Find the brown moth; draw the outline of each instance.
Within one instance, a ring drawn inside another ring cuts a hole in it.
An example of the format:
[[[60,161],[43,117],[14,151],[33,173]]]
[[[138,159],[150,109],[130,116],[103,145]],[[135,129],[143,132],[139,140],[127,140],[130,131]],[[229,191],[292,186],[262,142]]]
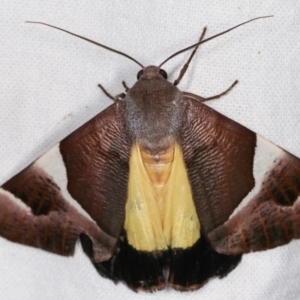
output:
[[[169,286],[182,291],[198,289],[214,276],[223,277],[236,267],[243,253],[273,248],[300,237],[300,160],[251,131],[206,106],[203,102],[220,97],[228,92],[236,83],[222,94],[206,99],[190,93],[180,91],[177,87],[199,45],[253,20],[251,20],[204,40],[205,29],[199,42],[172,55],[159,66],[144,66],[128,55],[69,32],[73,35],[120,54],[134,61],[143,68],[138,74],[138,80],[131,89],[124,84],[126,92],[113,97],[114,103],[71,134],[57,145],[3,185],[0,189],[0,235],[12,241],[40,248],[65,256],[73,255],[76,241],[80,239],[84,250],[100,274],[116,282],[121,281],[127,284],[131,289],[153,291]],[[167,81],[167,73],[160,67],[168,60],[176,55],[193,48],[195,49],[174,84]]]

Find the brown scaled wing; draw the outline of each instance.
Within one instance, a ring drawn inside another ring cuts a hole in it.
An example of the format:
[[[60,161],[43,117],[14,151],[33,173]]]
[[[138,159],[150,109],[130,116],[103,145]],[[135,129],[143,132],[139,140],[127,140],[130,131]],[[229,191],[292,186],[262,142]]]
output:
[[[111,255],[123,225],[126,196],[128,169],[129,149],[126,143],[127,139],[121,131],[125,126],[122,117],[124,113],[122,106],[118,104],[113,104],[63,140],[59,145],[60,153],[64,162],[54,159],[50,163],[54,165],[61,163],[67,176],[67,182],[58,182],[43,169],[39,165],[39,159],[4,184],[0,190],[0,235],[12,241],[40,248],[63,255],[72,255],[79,236],[83,235],[91,241],[95,261],[107,260]],[[92,218],[87,217],[79,211],[64,197],[61,184],[67,186],[69,193],[84,209]]]
[[[300,238],[300,160],[292,155],[260,137],[251,131],[188,96],[184,94],[185,116],[181,137],[184,156],[193,192],[194,199],[197,211],[201,224],[202,232],[216,251],[225,254],[235,255],[253,251],[264,250],[288,243],[291,239]],[[274,152],[274,157],[267,167],[263,161],[270,159]],[[248,193],[254,189],[254,194],[247,198]],[[256,170],[260,170],[262,175],[258,176]],[[244,200],[243,207],[239,207]]]

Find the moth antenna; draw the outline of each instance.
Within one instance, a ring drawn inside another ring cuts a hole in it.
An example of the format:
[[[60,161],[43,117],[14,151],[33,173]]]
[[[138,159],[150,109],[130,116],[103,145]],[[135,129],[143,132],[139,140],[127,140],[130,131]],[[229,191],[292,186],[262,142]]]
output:
[[[176,86],[178,85],[186,72],[189,66],[189,64],[194,56],[196,52],[198,49],[199,45],[195,47],[188,60],[182,68],[178,77],[174,82],[173,84]],[[199,41],[200,43],[203,39],[206,32],[207,28],[205,27],[200,37]]]
[[[127,54],[117,50],[109,47],[100,43],[94,41],[87,38],[71,32],[61,28],[45,23],[41,22],[27,21],[24,23],[39,24],[44,25],[50,27],[64,32],[79,38],[84,40],[93,44],[101,47],[105,49],[113,52],[126,57],[127,58],[133,61],[143,68],[144,68],[144,66],[136,60]]]
[[[231,31],[239,27],[256,20],[264,18],[269,18],[274,16],[272,15],[268,16],[264,16],[255,18],[242,23],[235,26],[231,28],[213,36],[197,43],[190,46],[179,51],[178,51],[170,56],[159,65],[159,69],[163,65],[168,61],[174,57],[182,53],[200,45],[222,35]]]

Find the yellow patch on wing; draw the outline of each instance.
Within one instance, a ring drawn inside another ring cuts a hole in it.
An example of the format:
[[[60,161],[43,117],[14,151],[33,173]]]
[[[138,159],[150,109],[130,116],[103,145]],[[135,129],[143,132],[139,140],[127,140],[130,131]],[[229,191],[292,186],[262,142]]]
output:
[[[128,241],[135,249],[145,251],[164,250],[169,247],[174,248],[186,248],[191,246],[200,238],[200,224],[193,201],[191,190],[180,146],[175,142],[165,153],[158,155],[152,155],[140,150],[138,144],[134,144],[131,151],[130,166],[127,201],[125,209],[125,227]]]

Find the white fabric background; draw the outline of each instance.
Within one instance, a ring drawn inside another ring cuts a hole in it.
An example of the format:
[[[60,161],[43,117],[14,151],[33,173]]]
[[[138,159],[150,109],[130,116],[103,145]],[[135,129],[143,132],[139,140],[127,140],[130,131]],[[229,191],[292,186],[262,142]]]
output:
[[[132,55],[143,64],[158,64],[168,56],[178,50],[196,42],[204,26],[208,26],[207,37],[254,17],[274,14],[275,18],[256,21],[204,45],[178,88],[204,96],[214,95],[226,89],[236,78],[241,82],[228,96],[210,103],[212,107],[300,157],[300,59],[300,4],[299,0],[203,1],[143,1],[139,0],[123,1],[41,1],[35,0],[1,2],[0,59],[0,117],[1,131],[0,154],[0,185],[83,123],[99,112],[110,103],[96,85],[101,82],[113,95],[122,92],[121,81],[125,79],[130,87],[134,83],[139,67],[127,59],[65,34],[43,26],[24,24],[25,20],[42,21],[59,26],[103,43]],[[0,299],[123,299],[299,299],[300,287],[300,241],[295,241],[286,246],[264,252],[245,255],[239,267],[222,280],[214,279],[199,291],[184,293],[168,290],[152,294],[132,292],[122,284],[117,285],[99,276],[78,245],[74,258],[66,258],[9,242],[0,238]],[[188,54],[184,54],[164,66],[171,79],[175,79]]]

